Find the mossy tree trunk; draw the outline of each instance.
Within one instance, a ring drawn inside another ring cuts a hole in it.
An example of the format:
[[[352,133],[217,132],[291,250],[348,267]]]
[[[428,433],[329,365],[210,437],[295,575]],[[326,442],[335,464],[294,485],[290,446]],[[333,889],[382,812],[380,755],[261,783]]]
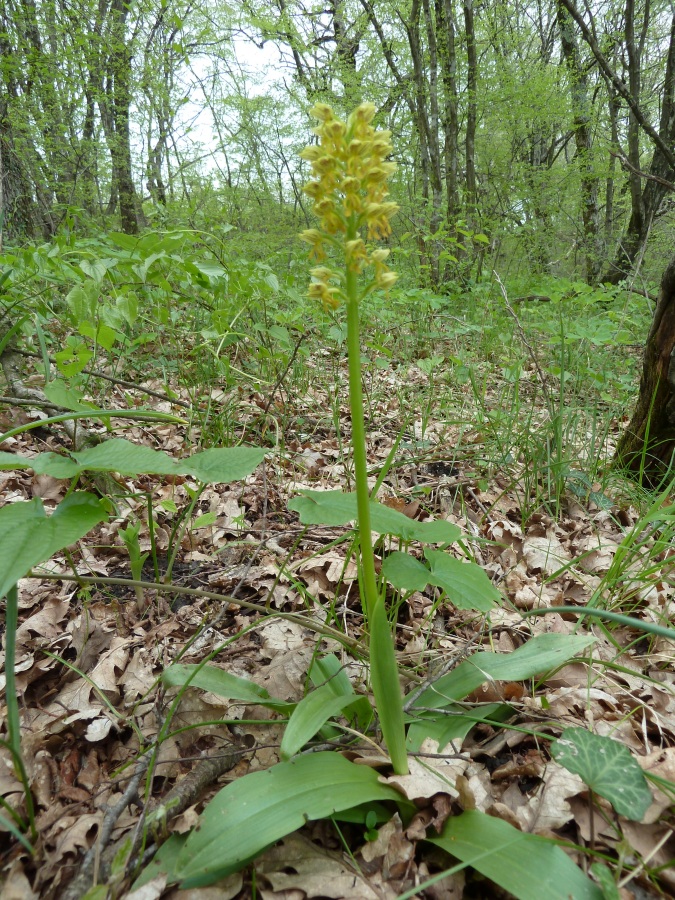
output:
[[[643,369],[639,395],[632,418],[617,447],[614,463],[638,475],[647,483],[655,483],[664,475],[675,459],[675,258],[673,258],[663,274],[657,306],[645,347]]]

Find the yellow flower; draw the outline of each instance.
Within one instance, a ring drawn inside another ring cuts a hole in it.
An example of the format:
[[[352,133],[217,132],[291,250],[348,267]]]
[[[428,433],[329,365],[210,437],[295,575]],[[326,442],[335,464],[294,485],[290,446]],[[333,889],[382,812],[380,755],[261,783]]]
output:
[[[359,273],[368,265],[374,265],[375,277],[368,290],[374,285],[387,290],[395,281],[397,276],[384,265],[389,251],[384,249],[373,250],[370,255],[359,232],[365,224],[369,240],[385,237],[391,233],[390,219],[399,208],[395,203],[385,201],[388,194],[387,181],[396,169],[395,163],[385,159],[392,151],[390,131],[377,131],[371,124],[377,111],[372,103],[361,104],[349,116],[346,123],[337,119],[329,106],[319,103],[312,110],[312,114],[320,123],[314,130],[319,142],[301,152],[301,157],[310,164],[312,179],[304,186],[304,192],[311,198],[314,212],[320,221],[318,229],[309,229],[300,235],[311,247],[311,255],[319,262],[326,260],[326,246],[342,248],[346,270]],[[321,299],[325,306],[335,308],[344,296],[339,286],[330,283],[331,279],[340,280],[342,275],[323,266],[311,270],[315,280],[309,287],[310,296]]]

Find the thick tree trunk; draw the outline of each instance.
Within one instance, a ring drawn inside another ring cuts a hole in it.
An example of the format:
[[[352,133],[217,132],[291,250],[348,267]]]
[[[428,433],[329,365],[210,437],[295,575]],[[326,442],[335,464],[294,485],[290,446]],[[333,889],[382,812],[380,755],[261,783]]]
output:
[[[657,307],[645,347],[643,370],[639,395],[632,418],[617,447],[614,464],[630,471],[649,484],[658,482],[675,460],[675,258],[673,258],[663,274]]]

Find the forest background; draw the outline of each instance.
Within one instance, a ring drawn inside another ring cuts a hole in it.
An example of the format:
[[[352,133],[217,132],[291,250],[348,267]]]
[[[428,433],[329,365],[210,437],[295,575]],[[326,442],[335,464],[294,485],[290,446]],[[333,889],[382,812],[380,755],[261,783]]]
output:
[[[391,240],[395,263],[410,283],[451,291],[499,272],[502,278],[533,273],[562,275],[596,284],[658,276],[670,254],[675,34],[668,4],[600,3],[580,13],[572,2],[529,3],[369,2],[211,4],[120,2],[2,4],[0,131],[4,242],[56,236],[60,229],[120,229],[131,235],[149,224],[164,228],[185,225],[212,232],[235,226],[228,239],[249,256],[280,261],[286,270],[299,251],[293,235],[312,219],[301,190],[308,173],[297,152],[305,145],[309,108],[319,100],[346,112],[365,98],[378,106],[377,125],[392,129],[398,172],[391,191],[401,208]]]

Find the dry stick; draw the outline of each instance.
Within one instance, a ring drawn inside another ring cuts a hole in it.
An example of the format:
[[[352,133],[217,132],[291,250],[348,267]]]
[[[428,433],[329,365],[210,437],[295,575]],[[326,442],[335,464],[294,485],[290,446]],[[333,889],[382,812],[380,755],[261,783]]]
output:
[[[171,593],[235,604],[240,607],[256,612],[265,617],[276,617],[288,620],[307,628],[323,636],[337,641],[353,650],[359,650],[359,642],[341,632],[326,625],[318,624],[298,614],[281,612],[269,609],[259,604],[210,591],[169,584],[163,584],[112,577],[71,575],[33,570],[27,577],[46,580],[74,582],[83,585],[113,585],[157,591],[161,593]]]
[[[165,826],[188,808],[198,802],[208,787],[227,771],[232,769],[241,755],[251,751],[244,749],[229,748],[226,752],[202,760],[158,802],[142,816],[138,824],[132,845],[127,854],[128,864],[134,861],[134,853],[142,838],[143,826],[147,824],[156,846],[164,842],[168,835]],[[113,826],[126,806],[138,798],[138,785],[152,754],[150,749],[139,762],[137,769],[121,800],[106,815],[100,838],[96,846],[90,849],[84,859],[77,875],[64,894],[63,900],[80,900],[95,883],[107,883],[110,877],[113,862],[128,841],[128,836],[124,835],[113,844],[107,846]],[[90,857],[94,859],[100,854],[98,871],[94,880]],[[106,833],[106,824],[110,820],[110,828]]]
[[[103,861],[99,855],[107,848],[113,828],[126,808],[134,802],[139,803],[138,786],[149,764],[152,754],[148,750],[137,763],[135,772],[121,798],[115,805],[108,808],[105,814],[98,841],[88,850],[82,862],[77,876],[64,893],[62,900],[77,900],[86,893],[93,883],[98,882],[98,876],[103,874]],[[105,866],[108,871],[103,877],[107,881],[110,865]]]
[[[28,401],[37,400],[41,405],[45,404],[44,408],[56,415],[64,411],[61,407],[49,402],[44,393],[40,389],[26,387],[20,374],[19,355],[13,348],[7,348],[0,356],[0,361],[9,390],[18,398]],[[78,426],[77,420],[65,420],[63,424],[64,429],[76,450],[97,442],[95,438],[89,436],[87,432],[82,426]]]
[[[147,388],[130,381],[110,376],[84,367],[81,373],[91,375],[119,386],[138,391],[150,396],[167,401],[174,405],[180,406],[187,409],[191,409],[192,405],[185,401],[179,399],[175,399],[164,393]],[[43,359],[40,354],[19,350],[13,352],[26,357],[31,358]],[[52,364],[56,364],[56,361],[48,356],[48,361]]]

